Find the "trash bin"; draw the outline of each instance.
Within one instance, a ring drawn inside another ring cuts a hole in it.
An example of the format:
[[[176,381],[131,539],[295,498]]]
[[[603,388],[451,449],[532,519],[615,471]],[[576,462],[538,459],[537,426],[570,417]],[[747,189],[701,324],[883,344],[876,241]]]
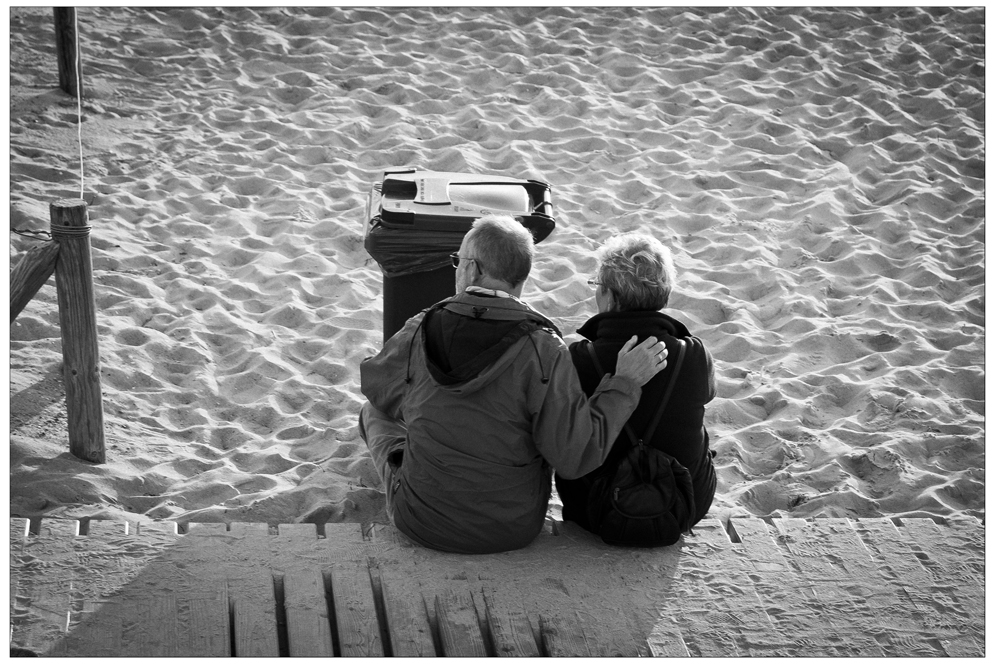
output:
[[[543,182],[500,176],[487,176],[429,171],[405,170],[385,172],[383,179],[372,186],[367,202],[365,248],[378,263],[383,275],[383,333],[385,342],[414,314],[455,293],[455,269],[451,265],[450,254],[457,251],[475,219],[491,213],[508,214],[518,219],[532,234],[536,243],[546,238],[554,228],[549,184]]]

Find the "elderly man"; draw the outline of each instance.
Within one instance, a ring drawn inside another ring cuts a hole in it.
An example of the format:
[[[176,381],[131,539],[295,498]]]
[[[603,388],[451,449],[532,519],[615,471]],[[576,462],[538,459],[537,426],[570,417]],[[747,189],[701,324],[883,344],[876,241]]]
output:
[[[476,220],[453,259],[456,269],[456,295],[410,318],[402,329],[386,342],[380,354],[361,363],[361,390],[368,400],[360,415],[360,430],[384,482],[388,516],[399,530],[425,547],[462,553],[489,553],[525,547],[542,529],[551,490],[551,466],[564,478],[579,477],[601,465],[624,424],[639,403],[641,387],[666,366],[666,346],[650,336],[637,346],[635,336],[618,351],[615,375],[605,376],[589,399],[583,392],[568,350],[554,323],[519,299],[536,251],[530,233],[511,216],[491,215]]]

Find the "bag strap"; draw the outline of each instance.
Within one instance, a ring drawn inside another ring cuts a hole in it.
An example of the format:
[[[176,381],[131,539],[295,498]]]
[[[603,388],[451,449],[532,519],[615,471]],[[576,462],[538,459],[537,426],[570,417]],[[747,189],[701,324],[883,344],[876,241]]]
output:
[[[673,390],[685,356],[686,345],[683,339],[678,339],[679,349],[673,372],[655,416],[647,428],[642,438],[638,438],[627,421],[623,426],[635,445],[642,445],[644,441],[652,436],[662,416]],[[603,375],[605,374],[592,343],[588,340],[586,347],[597,371]]]

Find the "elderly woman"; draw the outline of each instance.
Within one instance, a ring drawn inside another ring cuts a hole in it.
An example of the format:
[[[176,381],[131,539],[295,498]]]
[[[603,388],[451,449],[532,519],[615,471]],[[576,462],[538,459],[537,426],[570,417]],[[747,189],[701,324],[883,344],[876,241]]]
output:
[[[655,415],[674,369],[680,338],[686,343],[685,356],[668,403],[648,444],[673,456],[690,471],[694,495],[695,514],[691,515],[692,526],[708,512],[715,493],[716,478],[708,443],[708,434],[703,424],[704,407],[716,394],[712,358],[699,338],[693,337],[684,324],[659,310],[666,307],[676,279],[670,250],[656,239],[644,234],[632,233],[611,237],[599,251],[596,277],[589,282],[596,288],[595,298],[599,313],[587,321],[577,332],[592,342],[603,373],[614,373],[618,350],[635,334],[641,340],[653,335],[667,344],[670,361],[667,367],[644,386],[640,403],[628,421],[631,429],[641,436]],[[563,517],[593,531],[595,526],[586,522],[585,503],[591,480],[600,471],[575,480],[567,480],[557,475],[555,479],[557,490],[563,503]],[[593,393],[603,374],[596,369],[586,341],[571,343],[570,352],[584,391],[589,395]],[[627,434],[623,431],[603,466],[612,466],[630,447]]]

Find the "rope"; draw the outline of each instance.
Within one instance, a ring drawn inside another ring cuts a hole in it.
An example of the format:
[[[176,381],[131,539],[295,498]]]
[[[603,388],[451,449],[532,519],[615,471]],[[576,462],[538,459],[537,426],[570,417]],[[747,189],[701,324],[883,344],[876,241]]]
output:
[[[51,233],[47,231],[28,229],[11,228],[11,232],[32,239],[42,241],[52,239]]]
[[[80,198],[84,199],[83,147],[82,140],[82,125],[81,92],[82,85],[81,76],[81,62],[78,19],[78,7],[74,11],[74,32],[76,56],[77,96],[78,130],[79,155],[80,165]]]
[[[85,237],[89,235],[92,228],[90,225],[78,226],[53,225],[50,231],[46,231],[29,229],[11,228],[11,232],[22,236],[41,241],[48,240],[56,240],[59,238],[74,238]]]
[[[54,240],[60,237],[83,237],[88,236],[92,227],[88,225],[82,226],[77,226],[53,225],[51,228],[51,235]]]

